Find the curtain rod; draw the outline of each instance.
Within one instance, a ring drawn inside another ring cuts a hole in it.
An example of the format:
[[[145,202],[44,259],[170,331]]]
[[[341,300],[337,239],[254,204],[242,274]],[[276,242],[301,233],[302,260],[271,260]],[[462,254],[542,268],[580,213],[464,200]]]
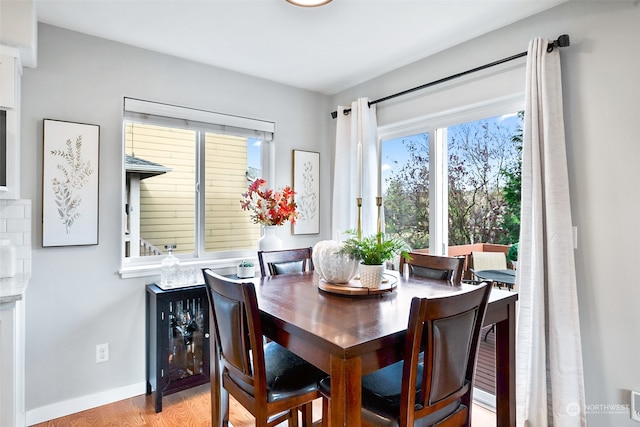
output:
[[[401,96],[435,85],[472,73],[504,63],[522,57],[527,56],[527,51],[508,57],[468,70],[434,81],[409,89],[396,93],[373,101],[367,102],[369,106]],[[555,41],[548,43],[547,52],[551,52],[555,47],[565,47],[570,46],[570,42],[569,35],[565,34],[560,36]],[[351,110],[350,108],[342,110],[344,115],[348,115]],[[333,119],[337,119],[337,111],[335,111],[330,114]]]

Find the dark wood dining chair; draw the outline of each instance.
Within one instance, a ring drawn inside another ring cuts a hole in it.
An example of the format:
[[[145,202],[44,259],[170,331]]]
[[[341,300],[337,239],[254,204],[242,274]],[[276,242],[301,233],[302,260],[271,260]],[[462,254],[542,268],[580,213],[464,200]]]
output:
[[[480,333],[491,289],[486,282],[471,291],[441,298],[413,298],[410,311],[403,360],[362,377],[362,425],[373,426],[469,426],[471,418],[473,379]],[[329,419],[330,377],[325,377],[320,383],[320,391],[323,396],[323,420]]]
[[[312,247],[303,248],[269,251],[258,251],[258,256],[262,277],[283,274],[287,274],[314,270],[312,259]]]
[[[302,414],[303,426],[312,426],[312,401],[319,397],[318,382],[326,374],[273,341],[263,344],[261,323],[254,285],[250,282],[244,283],[229,280],[208,269],[202,269],[207,287],[220,366],[220,380],[223,387],[255,417],[256,426],[274,426],[286,420],[290,426],[298,426],[298,408]],[[226,414],[222,414],[225,425],[229,422],[228,407]],[[212,350],[212,363],[216,363],[213,355],[217,353]]]
[[[446,280],[450,283],[457,286],[461,285],[465,258],[463,257],[456,257],[438,256],[413,251],[408,253],[409,260],[404,256],[400,257],[399,270],[402,275],[406,267],[410,270],[408,274],[436,279]]]

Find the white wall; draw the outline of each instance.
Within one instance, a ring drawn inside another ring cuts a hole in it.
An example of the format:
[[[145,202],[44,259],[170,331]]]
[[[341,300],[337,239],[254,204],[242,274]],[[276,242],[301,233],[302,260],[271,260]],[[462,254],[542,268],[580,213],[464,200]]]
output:
[[[145,365],[145,278],[122,280],[117,273],[120,266],[122,195],[121,177],[123,154],[121,134],[123,97],[131,97],[276,122],[276,188],[291,183],[291,150],[295,148],[321,152],[321,168],[328,170],[330,157],[323,154],[328,145],[329,108],[328,97],[294,88],[41,24],[39,28],[39,47],[38,68],[24,70],[22,85],[22,198],[33,200],[33,266],[26,307],[26,405],[28,421],[35,422],[84,409],[89,406],[144,393]],[[42,122],[46,118],[100,125],[99,246],[42,248],[41,232]],[[291,236],[289,226],[278,230],[286,246],[311,246],[323,235]],[[110,342],[110,362],[95,364],[95,345]],[[323,197],[321,230],[330,230],[327,198]],[[326,173],[321,179],[321,192],[327,195],[330,177]]]
[[[640,349],[640,287],[636,272],[640,261],[638,246],[640,239],[640,206],[636,172],[640,161],[640,54],[640,4],[636,2],[609,1],[605,2],[585,1],[568,3],[440,54],[334,96],[334,105],[345,105],[352,100],[364,96],[375,99],[527,50],[528,41],[538,35],[552,39],[567,32],[571,38],[571,46],[561,51],[566,132],[573,220],[578,229],[578,248],[575,252],[578,285],[588,421],[593,426],[636,426],[626,410],[620,410],[614,405],[629,405],[629,390],[640,390],[640,371],[638,364]],[[505,72],[503,67],[385,103],[378,104],[378,115],[381,125],[443,109],[524,89],[524,60],[518,60]]]

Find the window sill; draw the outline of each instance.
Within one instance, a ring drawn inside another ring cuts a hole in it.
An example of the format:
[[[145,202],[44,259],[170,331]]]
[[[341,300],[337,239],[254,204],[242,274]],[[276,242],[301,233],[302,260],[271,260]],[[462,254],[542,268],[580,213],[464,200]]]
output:
[[[221,275],[235,274],[237,265],[243,260],[252,261],[257,265],[257,257],[233,257],[235,258],[218,259],[180,260],[180,266],[184,267],[200,269],[205,268],[210,268]],[[130,264],[123,264],[118,272],[122,279],[145,277],[154,277],[153,281],[160,279],[161,266],[160,262],[141,264],[143,263]]]

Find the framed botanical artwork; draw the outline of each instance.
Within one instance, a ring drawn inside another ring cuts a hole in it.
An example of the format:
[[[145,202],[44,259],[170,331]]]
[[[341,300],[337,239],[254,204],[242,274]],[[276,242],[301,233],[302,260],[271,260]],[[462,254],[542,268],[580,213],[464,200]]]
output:
[[[99,126],[55,120],[45,119],[43,123],[43,164],[42,237],[43,247],[82,245],[98,245],[99,133]]]
[[[293,234],[317,234],[320,232],[319,189],[319,153],[300,150],[293,150],[293,189],[295,192],[295,201],[297,205],[299,216],[292,228]]]

